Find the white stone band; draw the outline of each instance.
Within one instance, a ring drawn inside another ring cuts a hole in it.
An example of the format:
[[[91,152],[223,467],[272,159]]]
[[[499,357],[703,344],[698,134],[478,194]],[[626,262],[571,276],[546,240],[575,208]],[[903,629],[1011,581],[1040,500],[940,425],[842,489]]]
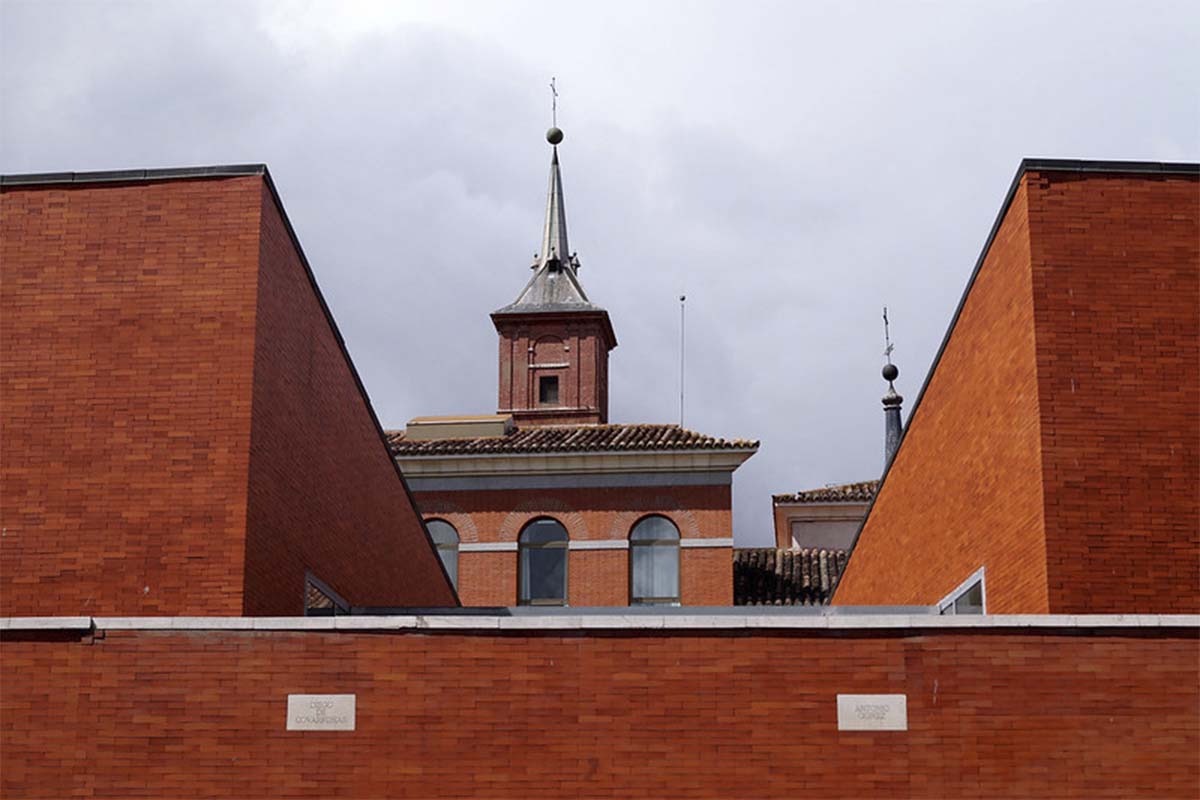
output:
[[[568,550],[625,550],[629,548],[629,541],[624,539],[612,540],[569,540],[568,545]],[[459,552],[514,552],[518,550],[518,542],[476,542],[474,543],[460,543]],[[733,547],[734,539],[728,538],[684,538],[680,540],[680,546],[684,548],[723,547]]]
[[[510,551],[514,552],[518,550],[518,544],[515,542],[485,542],[481,543],[460,543],[458,548],[460,552],[499,552]]]
[[[932,612],[926,614],[782,613],[769,614],[696,608],[676,614],[625,614],[609,609],[593,614],[564,614],[560,613],[507,615],[458,613],[407,615],[362,615],[323,617],[29,617],[0,618],[0,631],[75,630],[201,630],[432,630],[613,629],[660,629],[665,630],[720,629],[866,630],[877,629],[1046,629],[1200,629],[1200,615],[1189,614],[1169,615],[938,615]]]
[[[570,550],[600,550],[604,549],[625,550],[629,548],[629,541],[622,539],[620,540],[571,540],[568,545]]]

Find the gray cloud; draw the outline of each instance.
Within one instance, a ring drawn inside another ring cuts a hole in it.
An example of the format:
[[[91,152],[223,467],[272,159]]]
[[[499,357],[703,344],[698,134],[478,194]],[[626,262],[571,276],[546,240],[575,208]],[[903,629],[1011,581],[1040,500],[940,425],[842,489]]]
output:
[[[612,413],[616,421],[672,421],[678,415],[678,294],[688,293],[687,425],[711,434],[762,438],[764,449],[737,474],[735,529],[740,544],[770,539],[770,493],[876,476],[882,464],[879,306],[891,307],[903,393],[913,399],[1021,156],[1196,160],[1200,11],[1184,3],[806,4],[785,3],[561,4],[549,15],[542,4],[60,3],[9,1],[0,6],[0,169],[17,172],[267,161],[384,424],[399,426],[417,414],[487,411],[495,407],[496,341],[487,313],[516,296],[538,241],[548,156],[546,80],[556,73],[562,90],[563,164],[572,244],[583,261],[582,279],[593,299],[610,309],[620,342],[612,361]]]

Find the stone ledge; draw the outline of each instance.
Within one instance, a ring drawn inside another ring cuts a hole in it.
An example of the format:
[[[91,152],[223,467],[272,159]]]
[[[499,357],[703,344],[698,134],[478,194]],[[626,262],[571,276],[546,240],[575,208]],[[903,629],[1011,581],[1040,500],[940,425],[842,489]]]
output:
[[[358,615],[329,617],[26,617],[0,618],[0,631],[67,631],[108,630],[159,631],[189,630],[318,631],[502,631],[657,630],[665,632],[683,630],[739,630],[756,629],[812,631],[1034,629],[1200,629],[1200,615],[984,615],[942,616],[923,614],[804,615],[737,613],[624,614],[610,611],[591,613],[520,614],[461,614]]]

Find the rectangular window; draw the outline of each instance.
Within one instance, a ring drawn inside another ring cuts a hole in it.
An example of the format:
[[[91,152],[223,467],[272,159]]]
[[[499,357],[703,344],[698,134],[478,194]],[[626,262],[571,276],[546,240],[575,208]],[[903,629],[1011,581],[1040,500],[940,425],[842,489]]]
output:
[[[539,400],[539,404],[546,405],[558,405],[559,401],[559,393],[558,376],[540,376],[538,390]]]
[[[984,568],[980,568],[938,603],[939,614],[946,615],[972,614],[977,615],[985,614],[985,599]]]

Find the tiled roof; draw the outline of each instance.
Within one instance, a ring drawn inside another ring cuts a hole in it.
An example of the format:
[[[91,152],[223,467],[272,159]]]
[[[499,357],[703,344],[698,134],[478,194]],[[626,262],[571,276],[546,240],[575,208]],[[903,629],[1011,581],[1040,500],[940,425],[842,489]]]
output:
[[[778,503],[822,503],[841,502],[853,503],[870,502],[878,488],[880,481],[876,480],[858,482],[800,491],[795,493],[773,495],[773,502]]]
[[[404,431],[389,431],[386,437],[395,456],[512,454],[529,453],[695,450],[756,449],[760,443],[749,440],[729,440],[705,435],[669,424],[540,426],[518,429],[504,436],[420,441],[407,441]]]
[[[848,558],[848,552],[844,550],[829,551],[808,549],[747,548],[735,550],[733,563],[734,605],[799,605],[812,606],[828,604]]]

